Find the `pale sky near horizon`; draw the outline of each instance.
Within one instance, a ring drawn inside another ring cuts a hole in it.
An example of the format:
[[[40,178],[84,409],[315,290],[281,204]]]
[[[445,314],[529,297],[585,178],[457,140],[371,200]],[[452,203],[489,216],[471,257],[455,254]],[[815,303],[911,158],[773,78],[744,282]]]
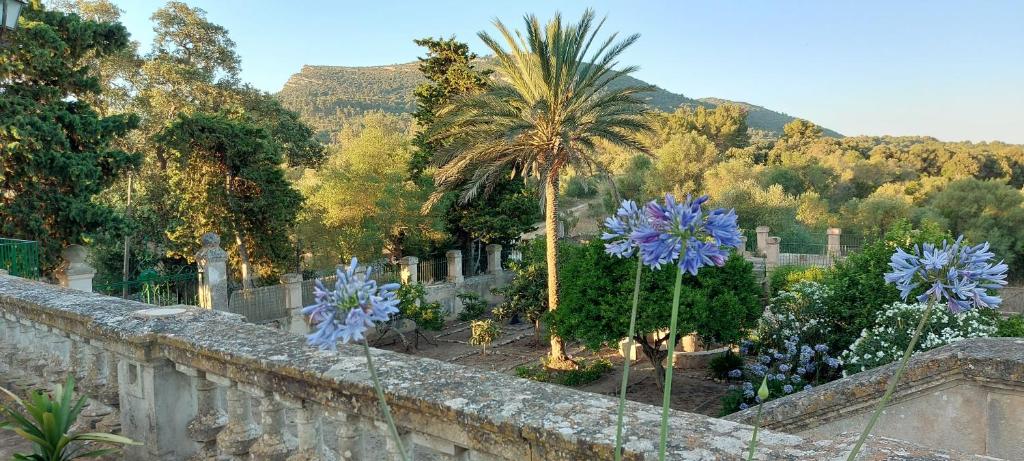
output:
[[[476,53],[487,54],[476,33],[482,30],[494,31],[490,21],[496,17],[518,29],[523,13],[534,13],[545,19],[558,9],[569,19],[576,19],[588,5],[607,18],[605,30],[641,34],[641,38],[624,56],[622,62],[641,66],[635,77],[689,97],[715,97],[748,102],[809,120],[847,135],[927,135],[948,141],[970,140],[1024,143],[1024,1],[867,1],[847,2],[775,1],[726,1],[704,2],[594,0],[585,2],[527,0],[512,2],[446,1],[354,2],[315,0],[300,2],[253,0],[185,0],[207,11],[209,20],[228,28],[242,59],[242,79],[273,93],[305,64],[359,66],[410,62],[423,53],[411,40],[427,36],[452,36],[467,42]],[[123,23],[147,51],[153,34],[149,16],[166,2],[159,0],[112,0],[124,10]]]

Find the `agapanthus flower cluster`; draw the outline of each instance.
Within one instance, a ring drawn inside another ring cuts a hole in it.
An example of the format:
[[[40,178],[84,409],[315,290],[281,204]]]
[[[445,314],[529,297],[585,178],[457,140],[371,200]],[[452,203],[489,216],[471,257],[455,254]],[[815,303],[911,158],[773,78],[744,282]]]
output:
[[[602,239],[606,241],[605,247],[608,254],[623,258],[628,258],[633,256],[638,246],[630,237],[633,232],[644,227],[649,227],[649,220],[646,214],[638,208],[636,202],[629,200],[623,200],[615,215],[607,218],[604,224],[606,230],[602,235]]]
[[[838,358],[830,356],[828,346],[824,344],[817,344],[813,346],[802,344],[799,336],[794,335],[785,339],[783,349],[779,350],[774,348],[763,351],[757,358],[756,362],[739,369],[732,370],[727,374],[730,379],[743,379],[740,387],[734,388],[739,402],[738,409],[743,410],[763,401],[755,392],[756,386],[766,379],[770,392],[768,400],[790,394],[802,390],[808,390],[821,383],[829,381],[838,376],[842,363]]]
[[[365,331],[376,323],[387,321],[391,315],[399,312],[396,292],[400,285],[393,283],[378,286],[375,280],[370,278],[371,268],[367,267],[361,272],[357,259],[353,258],[346,269],[337,268],[337,279],[332,290],[326,289],[320,280],[316,280],[314,289],[316,304],[303,308],[302,313],[309,316],[311,323],[316,324],[316,330],[307,337],[309,344],[325,349],[334,349],[339,341],[344,343],[363,340]]]
[[[622,257],[631,257],[638,248],[642,263],[657,270],[663,265],[675,263],[683,270],[695,276],[701,267],[723,265],[728,255],[727,247],[737,247],[741,243],[736,214],[733,210],[717,209],[705,214],[702,207],[709,197],[705,195],[695,199],[689,197],[683,202],[677,202],[672,194],[666,194],[664,202],[651,201],[641,210],[632,202],[625,201],[615,216],[608,219],[605,224],[608,229],[603,238],[612,242],[606,245],[608,253]]]
[[[961,236],[951,244],[945,241],[940,245],[926,244],[914,246],[909,253],[899,247],[893,255],[890,264],[892,272],[885,274],[885,281],[896,285],[904,301],[917,287],[926,287],[925,291],[916,298],[921,303],[931,298],[939,302],[944,301],[952,312],[960,312],[974,308],[995,308],[1002,302],[1001,298],[990,293],[990,290],[997,290],[1006,285],[1007,265],[1002,262],[993,264],[994,254],[990,251],[988,242],[973,246],[963,244]]]

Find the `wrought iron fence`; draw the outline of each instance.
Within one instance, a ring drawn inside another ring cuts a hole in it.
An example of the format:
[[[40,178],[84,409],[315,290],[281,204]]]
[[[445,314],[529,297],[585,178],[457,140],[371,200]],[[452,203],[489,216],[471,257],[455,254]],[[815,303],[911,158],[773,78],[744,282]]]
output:
[[[285,301],[285,287],[281,285],[269,285],[251,289],[233,291],[229,293],[228,311],[234,313],[243,315],[248,322],[257,323],[264,323],[288,317]]]
[[[152,271],[142,272],[137,280],[111,282],[94,285],[93,290],[96,292],[155,305],[163,306],[179,304],[192,305],[198,305],[198,275],[195,271],[169,275],[160,275]]]
[[[448,275],[448,268],[447,259],[442,257],[437,257],[418,262],[418,278],[420,283],[425,284],[430,284],[445,283]]]
[[[38,242],[34,241],[4,238],[0,238],[0,268],[8,271],[9,275],[31,279],[38,279],[40,275],[39,262],[40,253]]]

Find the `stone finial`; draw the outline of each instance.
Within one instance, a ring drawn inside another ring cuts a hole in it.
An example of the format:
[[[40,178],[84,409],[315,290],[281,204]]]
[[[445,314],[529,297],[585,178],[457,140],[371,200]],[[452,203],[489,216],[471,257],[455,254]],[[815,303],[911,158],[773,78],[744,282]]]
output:
[[[300,334],[308,334],[309,328],[301,311],[303,307],[302,294],[302,275],[294,273],[281,274],[280,280],[284,291],[284,303],[288,320],[288,330],[293,333]]]
[[[446,258],[448,266],[448,270],[447,281],[451,283],[462,283],[464,279],[462,268],[462,252],[459,250],[450,250],[446,252]]]
[[[55,275],[61,286],[82,291],[92,292],[92,281],[96,273],[95,269],[88,265],[87,261],[88,255],[88,250],[84,247],[80,245],[70,245],[62,250],[61,254],[63,261],[56,271]]]
[[[842,232],[840,228],[828,228],[826,234],[827,232],[827,254],[832,255],[839,255],[841,252],[841,236]]]
[[[403,284],[413,284],[418,282],[418,272],[419,258],[412,256],[407,256],[399,259],[400,273],[400,279]]]
[[[778,266],[780,261],[780,246],[781,238],[774,236],[772,237],[768,237],[767,242],[765,256],[766,267],[770,269]]]
[[[228,310],[227,279],[227,253],[220,246],[220,237],[215,233],[209,232],[202,235],[200,240],[202,247],[195,256],[199,274],[199,304],[202,308],[217,310]]]
[[[503,272],[501,259],[502,249],[502,245],[498,244],[490,244],[486,246],[487,262],[487,273],[492,274],[499,274]]]
[[[756,231],[756,248],[758,255],[765,255],[767,250],[768,240],[770,229],[768,226],[757,226]]]

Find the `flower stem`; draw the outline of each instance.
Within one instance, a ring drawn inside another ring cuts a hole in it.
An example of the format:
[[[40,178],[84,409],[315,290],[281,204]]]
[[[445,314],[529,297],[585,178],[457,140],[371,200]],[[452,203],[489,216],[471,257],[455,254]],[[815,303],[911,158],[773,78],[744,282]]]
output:
[[[659,461],[663,461],[666,459],[668,426],[668,419],[671,397],[671,389],[674,366],[674,355],[676,344],[678,312],[680,302],[682,277],[684,272],[681,267],[677,269],[677,275],[674,288],[673,301],[670,323],[669,339],[667,345],[668,351],[664,387],[659,452]]]
[[[408,461],[408,457],[398,432],[385,397],[383,389],[379,381],[372,359],[368,344],[364,340],[363,344],[369,372],[379,401],[379,405],[387,423],[391,437],[394,439],[398,450],[403,461]]]
[[[755,454],[755,450],[757,442],[757,435],[762,413],[763,401],[758,406],[754,424],[753,429],[752,437],[751,439],[747,461],[752,461]]]
[[[856,457],[892,395],[899,381],[906,369],[909,360],[928,320],[936,301],[933,296],[929,301],[922,317],[917,326],[908,346],[905,351],[895,374],[890,380],[885,393],[875,409],[864,430],[859,437],[853,449],[847,458],[847,461],[853,461]]]
[[[614,457],[615,461],[621,461],[622,457],[623,429],[623,422],[627,388],[633,349],[633,339],[635,332],[635,324],[637,313],[640,289],[641,275],[643,265],[642,260],[638,255],[638,262],[636,271],[635,286],[633,296],[633,301],[628,331],[624,364],[618,407],[617,419],[615,452]]]

